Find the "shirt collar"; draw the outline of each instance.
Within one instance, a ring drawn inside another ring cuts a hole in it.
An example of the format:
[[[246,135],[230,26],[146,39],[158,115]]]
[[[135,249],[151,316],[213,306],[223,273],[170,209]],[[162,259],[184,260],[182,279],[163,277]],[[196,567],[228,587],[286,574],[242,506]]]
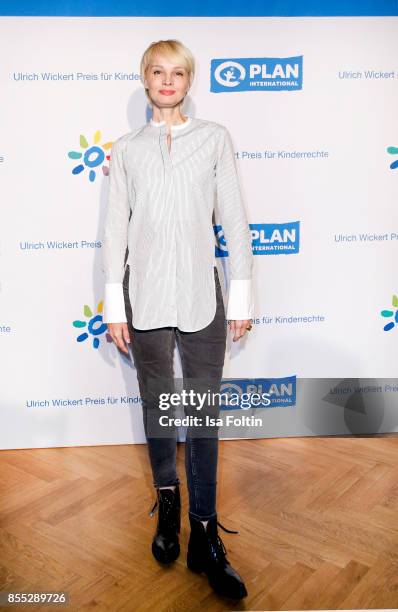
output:
[[[180,130],[186,127],[191,123],[192,119],[189,115],[187,119],[184,123],[183,123],[176,125],[172,125],[170,126],[173,131],[176,130]],[[151,117],[150,121],[150,125],[157,128],[159,127],[166,126],[166,122],[164,120],[159,122],[155,122]]]

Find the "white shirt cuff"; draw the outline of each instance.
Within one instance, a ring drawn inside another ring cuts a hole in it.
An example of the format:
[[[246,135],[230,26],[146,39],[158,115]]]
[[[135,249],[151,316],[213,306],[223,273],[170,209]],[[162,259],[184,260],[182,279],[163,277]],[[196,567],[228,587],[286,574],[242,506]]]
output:
[[[227,320],[245,320],[253,318],[252,282],[251,279],[245,280],[236,279],[238,280],[230,280],[227,312],[226,316]]]
[[[126,317],[124,296],[123,287],[123,283],[105,283],[105,292],[103,316],[103,322],[108,323],[116,323],[127,322],[127,317]]]

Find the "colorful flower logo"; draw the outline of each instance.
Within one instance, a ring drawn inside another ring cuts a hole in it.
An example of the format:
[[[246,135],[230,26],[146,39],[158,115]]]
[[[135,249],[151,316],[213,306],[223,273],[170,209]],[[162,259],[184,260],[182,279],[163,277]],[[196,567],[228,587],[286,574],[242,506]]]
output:
[[[88,179],[92,182],[96,179],[96,170],[105,160],[109,161],[111,155],[106,155],[106,153],[112,146],[113,142],[108,142],[101,145],[98,144],[101,139],[101,133],[99,130],[95,132],[93,139],[94,144],[90,147],[85,136],[80,134],[80,146],[84,151],[68,151],[68,157],[74,160],[82,159],[82,163],[79,164],[72,169],[72,174],[77,175],[84,171],[86,167],[89,169]],[[104,175],[108,176],[109,172],[109,167],[105,165],[102,165],[102,170]]]
[[[398,155],[398,147],[391,146],[387,148],[387,152],[392,155]],[[398,159],[397,159],[390,164],[390,167],[392,170],[398,168]]]
[[[392,305],[396,311],[392,310],[382,310],[381,312],[381,316],[384,317],[389,318],[393,318],[393,320],[387,323],[384,327],[384,331],[388,331],[394,328],[398,323],[398,296],[393,294],[392,299]]]
[[[91,336],[93,337],[93,348],[97,349],[100,344],[100,340],[99,336],[107,330],[107,324],[103,322],[102,314],[103,310],[103,301],[99,301],[97,308],[97,314],[93,315],[91,308],[87,305],[84,305],[83,311],[85,316],[89,319],[88,321],[76,320],[72,323],[75,328],[87,328],[87,330],[82,333],[76,338],[77,342],[82,342],[86,340]]]

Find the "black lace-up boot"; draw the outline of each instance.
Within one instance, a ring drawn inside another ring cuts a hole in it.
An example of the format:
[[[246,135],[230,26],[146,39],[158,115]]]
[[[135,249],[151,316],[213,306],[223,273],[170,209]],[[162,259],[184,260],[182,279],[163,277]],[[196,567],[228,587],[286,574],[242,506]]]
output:
[[[237,531],[229,530],[222,526],[217,520],[217,515],[210,519],[205,527],[201,521],[196,519],[189,515],[191,530],[188,546],[187,563],[188,568],[198,573],[205,572],[208,577],[210,585],[214,591],[221,595],[235,599],[240,599],[248,595],[244,582],[238,573],[231,565],[226,557],[226,549],[217,531],[217,524],[225,531],[229,533],[238,533]]]
[[[162,563],[170,563],[176,560],[180,553],[179,539],[181,506],[179,485],[177,483],[174,490],[170,489],[156,487],[157,491],[157,499],[149,515],[153,516],[158,507],[158,520],[156,532],[152,544],[152,553],[157,560]]]

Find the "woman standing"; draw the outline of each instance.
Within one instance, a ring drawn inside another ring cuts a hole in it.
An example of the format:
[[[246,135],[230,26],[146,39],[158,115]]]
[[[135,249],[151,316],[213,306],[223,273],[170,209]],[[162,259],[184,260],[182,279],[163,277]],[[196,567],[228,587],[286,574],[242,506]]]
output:
[[[180,353],[184,382],[189,379],[192,389],[220,391],[225,354],[227,330],[226,316],[235,342],[251,328],[252,306],[252,258],[251,237],[240,191],[231,137],[224,126],[215,122],[183,115],[180,109],[194,77],[194,59],[190,51],[177,39],[153,42],[144,53],[141,62],[141,79],[154,114],[149,123],[118,138],[112,146],[109,176],[109,195],[103,243],[103,266],[106,279],[104,318],[111,336],[118,348],[128,354],[127,342],[131,345],[142,401],[144,425],[157,499],[151,514],[158,506],[158,524],[152,544],[153,556],[162,563],[173,562],[179,556],[180,508],[180,482],[176,470],[176,427],[160,427],[159,393],[173,393],[173,354],[176,341]],[[217,530],[217,525],[227,531],[217,520],[216,491],[218,448],[218,427],[188,426],[185,447],[185,464],[189,495],[189,518],[191,530],[188,547],[187,566],[194,571],[205,572],[213,589],[218,593],[235,598],[245,597],[247,593],[243,580],[227,560],[225,548]],[[212,217],[216,194],[229,255],[230,275],[227,311],[226,315],[215,259],[215,242]],[[200,415],[219,415],[219,404],[205,406]],[[197,406],[192,404],[184,409],[186,415],[198,414]]]

